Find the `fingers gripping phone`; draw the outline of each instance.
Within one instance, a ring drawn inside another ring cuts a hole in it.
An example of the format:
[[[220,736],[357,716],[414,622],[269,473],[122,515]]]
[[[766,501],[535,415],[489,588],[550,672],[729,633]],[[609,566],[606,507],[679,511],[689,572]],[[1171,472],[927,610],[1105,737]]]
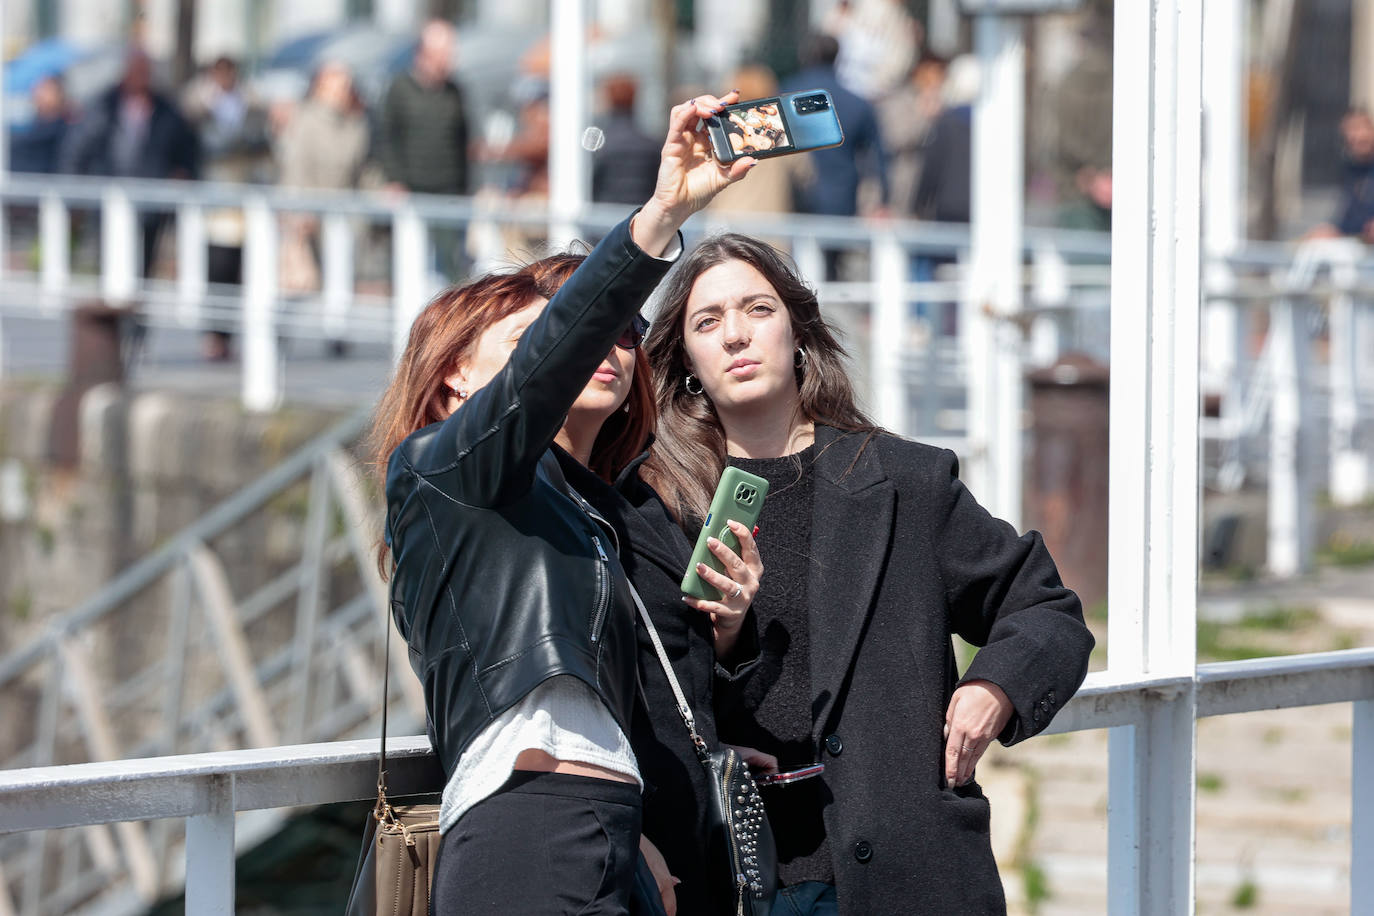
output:
[[[824,89],[780,94],[774,97],[744,101],[727,106],[722,115],[704,120],[717,161],[727,163],[746,156],[764,158],[837,146],[843,143],[843,132],[831,97]]]
[[[718,601],[721,597],[719,591],[700,577],[696,571],[697,563],[703,563],[718,572],[724,572],[723,566],[709,549],[707,539],[714,536],[737,554],[740,549],[739,543],[727,523],[733,519],[752,531],[757,521],[768,489],[768,482],[764,479],[734,467],[727,467],[723,472],[697,539],[681,588],[684,594],[711,601]]]

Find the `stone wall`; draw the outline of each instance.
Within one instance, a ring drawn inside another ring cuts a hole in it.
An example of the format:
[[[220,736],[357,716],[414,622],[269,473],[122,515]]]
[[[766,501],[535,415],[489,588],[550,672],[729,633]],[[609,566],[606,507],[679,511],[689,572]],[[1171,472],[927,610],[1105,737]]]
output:
[[[38,385],[0,384],[0,622],[0,655],[28,641],[51,615],[73,608],[124,569],[343,417],[338,411],[288,409],[265,415],[246,414],[232,395],[217,401],[163,392],[132,394],[112,384],[93,388],[83,397],[79,412],[80,459],[74,468],[57,468],[49,461],[48,443],[58,388]],[[216,544],[232,578],[259,581],[274,564],[273,545],[291,549],[292,533],[304,515],[304,488],[299,496],[290,491],[275,501],[261,523],[250,523]]]

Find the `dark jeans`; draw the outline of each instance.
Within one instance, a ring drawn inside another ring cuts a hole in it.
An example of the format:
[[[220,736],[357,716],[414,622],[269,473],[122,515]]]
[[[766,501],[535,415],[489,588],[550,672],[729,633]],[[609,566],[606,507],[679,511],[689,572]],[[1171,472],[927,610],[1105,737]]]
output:
[[[432,883],[431,912],[434,916],[499,914],[627,916],[654,913],[635,901],[641,824],[641,799],[636,785],[572,775],[517,771],[501,790],[469,809],[443,837]]]
[[[838,916],[839,909],[834,885],[817,881],[809,881],[779,889],[774,899],[771,912],[775,916]]]

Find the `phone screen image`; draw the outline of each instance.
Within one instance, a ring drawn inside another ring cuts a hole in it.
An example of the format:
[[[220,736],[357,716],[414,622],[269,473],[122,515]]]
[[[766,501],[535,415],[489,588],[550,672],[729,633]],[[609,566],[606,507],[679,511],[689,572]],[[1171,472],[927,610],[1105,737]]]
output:
[[[780,100],[775,98],[753,102],[737,108],[727,108],[722,122],[728,139],[736,157],[792,148],[794,144],[780,110]]]

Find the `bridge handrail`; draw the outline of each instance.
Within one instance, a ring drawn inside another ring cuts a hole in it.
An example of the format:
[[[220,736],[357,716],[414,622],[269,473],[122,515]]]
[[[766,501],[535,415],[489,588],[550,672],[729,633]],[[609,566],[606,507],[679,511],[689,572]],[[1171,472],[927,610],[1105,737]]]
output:
[[[372,411],[371,406],[359,410],[313,439],[266,473],[221,502],[183,529],[171,539],[103,586],[95,595],[71,610],[53,617],[39,637],[0,660],[0,689],[48,652],[65,636],[72,634],[112,611],[166,574],[193,548],[220,535],[301,478],[325,456],[357,439],[365,429]]]

